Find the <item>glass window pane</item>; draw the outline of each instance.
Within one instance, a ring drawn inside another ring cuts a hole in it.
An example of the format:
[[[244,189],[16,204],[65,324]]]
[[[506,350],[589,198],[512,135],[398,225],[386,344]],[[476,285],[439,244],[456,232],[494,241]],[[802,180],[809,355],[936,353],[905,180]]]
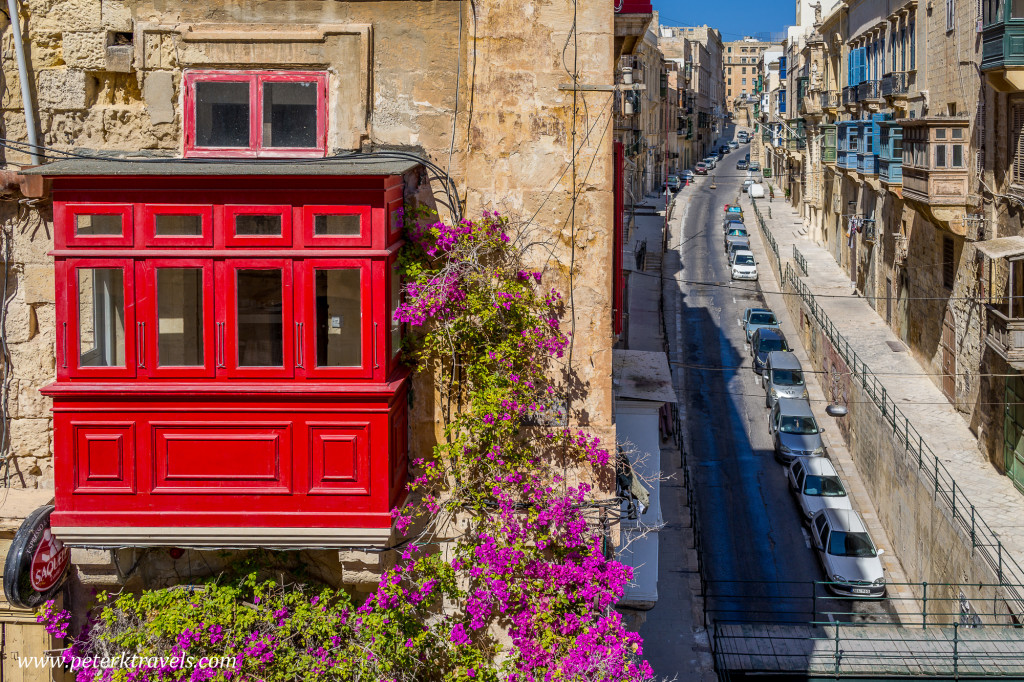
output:
[[[251,214],[240,214],[235,216],[235,236],[282,236],[282,216],[279,214],[263,215]]]
[[[263,146],[268,147],[301,148],[315,148],[317,144],[316,128],[317,116],[317,82],[265,82],[263,88]]]
[[[250,107],[249,92],[250,86],[248,82],[227,82],[211,81],[196,83],[195,88],[196,109],[195,114],[195,143],[197,147],[250,147]]]
[[[324,214],[314,216],[314,234],[318,236],[359,236],[361,228],[361,218],[359,214]]]
[[[944,168],[946,165],[946,145],[942,144],[935,146],[935,167],[940,168]]]
[[[154,228],[156,236],[202,236],[202,215],[157,215],[155,218],[155,226]]]
[[[401,324],[394,319],[394,315],[401,302],[401,279],[397,265],[393,265],[391,273],[390,290],[390,317],[391,351],[393,356],[399,352],[401,344]]]
[[[963,145],[957,144],[952,145],[952,167],[958,168],[963,166]]]
[[[81,268],[77,270],[78,288],[80,367],[125,367],[124,272],[119,268]]]
[[[158,362],[159,366],[202,366],[204,357],[203,336],[203,272],[201,268],[159,268],[157,272]]]
[[[283,367],[283,271],[276,269],[260,270],[238,270],[236,279],[237,295],[237,346],[239,367]]]
[[[963,139],[963,128],[952,128],[952,139]]]
[[[317,367],[355,367],[361,365],[361,340],[362,336],[360,271],[355,269],[324,270],[315,270],[316,332],[316,355]]]
[[[81,236],[112,235],[123,235],[122,214],[79,214],[75,216],[75,234]]]
[[[946,128],[937,128],[935,131],[935,139],[942,140],[946,139],[947,135],[946,134]]]
[[[1024,0],[1011,0],[1011,18],[1016,19],[1024,18]]]

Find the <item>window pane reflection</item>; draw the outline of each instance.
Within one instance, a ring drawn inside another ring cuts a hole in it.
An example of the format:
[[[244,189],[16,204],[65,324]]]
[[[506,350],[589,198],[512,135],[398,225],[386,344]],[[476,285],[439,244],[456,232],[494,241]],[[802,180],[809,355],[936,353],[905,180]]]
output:
[[[249,82],[217,82],[197,82],[195,86],[196,105],[196,147],[250,147],[250,117]]]
[[[391,352],[393,357],[399,352],[401,344],[401,324],[394,319],[394,315],[401,302],[401,281],[398,266],[394,265],[392,269],[390,281],[390,316]]]
[[[268,82],[263,85],[263,145],[267,147],[290,148],[316,148],[317,96],[317,82]]]
[[[79,314],[79,346],[81,367],[125,367],[124,272],[119,268],[79,268],[77,272],[77,279]]]
[[[269,269],[265,270],[238,270],[236,279],[237,323],[237,349],[239,366],[252,367],[283,367],[283,276],[281,270]]]
[[[282,216],[278,214],[267,215],[245,214],[235,216],[235,236],[282,236]]]
[[[75,234],[81,236],[114,235],[123,235],[122,220],[122,215],[118,214],[79,214],[75,216]]]
[[[154,230],[156,236],[202,236],[202,215],[156,215]]]
[[[314,216],[314,234],[318,236],[359,236],[361,228],[361,218],[359,214],[324,214]]]
[[[361,302],[360,271],[355,269],[340,269],[336,270],[315,270],[316,327],[316,353],[317,367],[353,367],[361,365]]]
[[[162,366],[202,366],[204,357],[203,338],[203,271],[199,268],[159,268],[157,272],[158,364]]]

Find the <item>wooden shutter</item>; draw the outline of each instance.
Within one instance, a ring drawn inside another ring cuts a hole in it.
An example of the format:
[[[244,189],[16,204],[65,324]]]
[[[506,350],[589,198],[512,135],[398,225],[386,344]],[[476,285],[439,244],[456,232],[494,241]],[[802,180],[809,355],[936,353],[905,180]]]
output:
[[[1012,129],[1013,133],[1012,184],[1024,184],[1024,136],[1021,135],[1024,130],[1024,104],[1014,104],[1012,112]]]

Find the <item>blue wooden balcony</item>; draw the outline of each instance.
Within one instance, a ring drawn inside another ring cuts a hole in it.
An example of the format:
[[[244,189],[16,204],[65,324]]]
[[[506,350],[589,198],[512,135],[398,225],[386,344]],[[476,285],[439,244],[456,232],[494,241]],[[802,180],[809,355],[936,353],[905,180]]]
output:
[[[891,185],[902,184],[902,164],[903,160],[902,143],[902,127],[892,121],[879,122],[880,131],[879,138],[878,174],[881,181]]]

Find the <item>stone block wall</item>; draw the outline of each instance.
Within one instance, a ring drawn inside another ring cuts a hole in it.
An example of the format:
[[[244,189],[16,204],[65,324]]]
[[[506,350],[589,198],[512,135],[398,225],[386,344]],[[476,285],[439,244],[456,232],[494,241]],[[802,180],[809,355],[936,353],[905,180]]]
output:
[[[562,0],[407,3],[393,1],[301,3],[272,0],[227,0],[169,5],[155,0],[127,3],[116,0],[25,0],[20,18],[31,68],[31,88],[43,146],[89,153],[131,152],[160,157],[182,157],[182,76],[184,69],[315,69],[329,72],[329,152],[366,148],[407,148],[451,170],[469,218],[494,209],[526,223],[537,247],[527,255],[545,274],[544,285],[574,291],[566,324],[573,329],[572,369],[581,392],[572,415],[607,442],[615,442],[611,395],[613,211],[611,98],[608,92],[573,92],[559,87],[573,79],[565,66],[575,62],[581,84],[613,84],[614,12],[607,0]],[[52,211],[48,198],[0,197],[0,218],[11,253],[5,338],[11,347],[9,410],[12,486],[53,487],[50,403],[37,390],[55,377],[55,320],[52,250]],[[0,26],[3,138],[26,142],[26,125],[10,22]],[[439,431],[432,383],[419,377],[411,420],[413,457],[428,453]],[[4,149],[3,163],[13,170],[32,163],[27,153]],[[442,181],[433,179],[418,198],[431,203]]]

